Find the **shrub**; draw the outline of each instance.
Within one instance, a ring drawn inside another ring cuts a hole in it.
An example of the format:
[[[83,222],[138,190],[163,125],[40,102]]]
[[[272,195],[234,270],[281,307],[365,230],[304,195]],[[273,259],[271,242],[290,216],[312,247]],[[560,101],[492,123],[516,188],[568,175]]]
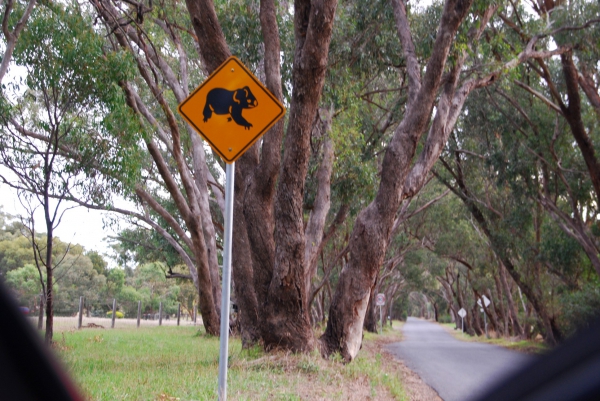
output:
[[[600,317],[600,286],[594,283],[586,283],[580,291],[573,292],[563,295],[559,301],[562,308],[562,313],[559,322],[563,330],[569,335],[573,334],[577,330],[588,327],[591,322]]]
[[[438,322],[441,323],[452,323],[452,319],[450,315],[448,314],[440,314],[438,317]]]
[[[121,312],[120,311],[116,311],[116,318],[120,319],[124,318],[124,314]],[[111,318],[112,316],[112,311],[108,311],[110,312],[107,312],[107,317]]]

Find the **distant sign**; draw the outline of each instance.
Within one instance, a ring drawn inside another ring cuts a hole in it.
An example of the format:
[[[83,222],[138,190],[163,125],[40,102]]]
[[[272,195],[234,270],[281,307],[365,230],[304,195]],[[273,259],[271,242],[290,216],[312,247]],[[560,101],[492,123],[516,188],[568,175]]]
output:
[[[191,94],[179,106],[178,110],[180,114],[210,145],[227,163],[232,163],[248,149],[270,128],[285,114],[285,109],[278,99],[236,58],[232,56],[219,67]]]
[[[484,295],[482,297],[485,307],[488,307],[490,305],[491,301]],[[477,304],[481,307],[483,306],[480,298],[477,302]]]
[[[466,310],[463,308],[462,308],[458,311],[458,315],[462,318],[464,318],[467,314]]]
[[[381,293],[380,293],[376,295],[376,306],[381,306],[385,305],[385,294]]]

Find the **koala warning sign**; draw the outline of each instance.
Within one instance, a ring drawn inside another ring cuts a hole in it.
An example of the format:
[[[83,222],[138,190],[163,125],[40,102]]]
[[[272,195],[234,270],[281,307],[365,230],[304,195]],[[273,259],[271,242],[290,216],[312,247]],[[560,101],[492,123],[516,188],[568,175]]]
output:
[[[242,64],[240,60],[233,56],[228,59],[218,68],[178,106],[179,113],[210,145],[227,163],[233,163],[285,114],[285,109],[275,96]]]

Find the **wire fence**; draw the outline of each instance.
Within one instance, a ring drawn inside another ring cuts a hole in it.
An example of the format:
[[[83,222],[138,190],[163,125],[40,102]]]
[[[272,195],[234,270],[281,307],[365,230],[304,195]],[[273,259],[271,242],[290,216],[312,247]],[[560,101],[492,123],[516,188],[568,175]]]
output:
[[[178,304],[177,313],[167,313],[163,311],[163,304],[159,303],[159,311],[143,312],[141,300],[138,304],[137,313],[136,317],[128,316],[124,316],[118,309],[116,300],[113,300],[113,306],[112,311],[98,313],[94,313],[84,307],[86,301],[81,297],[79,303],[79,310],[74,311],[70,310],[55,310],[53,320],[54,326],[54,330],[59,331],[84,328],[124,328],[145,327],[168,326],[189,326],[202,325],[202,318],[198,315],[196,306],[191,313],[183,312],[180,304]],[[37,312],[28,315],[30,321],[35,325],[39,325],[39,315]],[[42,323],[45,327],[45,314]]]

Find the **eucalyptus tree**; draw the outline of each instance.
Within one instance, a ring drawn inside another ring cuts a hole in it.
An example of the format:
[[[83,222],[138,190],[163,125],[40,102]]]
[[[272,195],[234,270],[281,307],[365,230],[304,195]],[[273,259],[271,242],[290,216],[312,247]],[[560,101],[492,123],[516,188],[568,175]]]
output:
[[[409,174],[410,163],[402,164],[411,158],[397,156],[405,155],[406,149],[410,150],[409,155],[412,157],[420,132],[415,135],[405,134],[405,138],[413,138],[412,141],[403,142],[402,150],[398,150],[395,156],[388,159],[389,163],[397,162],[399,166],[403,166],[404,171],[400,170],[390,170],[390,176],[386,183],[386,159],[384,159],[382,169],[382,179],[378,194],[373,204],[363,212],[355,225],[355,236],[351,237],[351,249],[350,266],[359,264],[355,255],[351,253],[354,248],[352,244],[353,240],[362,245],[368,243],[372,246],[366,246],[359,248],[364,254],[368,251],[373,252],[364,258],[364,267],[368,264],[367,260],[372,261],[382,261],[382,252],[376,253],[375,249],[381,250],[386,247],[376,247],[373,243],[386,243],[391,225],[391,217],[383,218],[382,210],[388,208],[390,204],[395,205],[393,210],[397,210],[399,203],[390,202],[390,198],[383,196],[392,193],[391,199],[396,202],[400,202],[410,182],[411,174],[416,173],[420,174],[424,170],[417,162]],[[502,60],[514,53],[524,49],[513,61],[505,64],[506,69],[513,68],[526,61],[529,67],[533,62],[540,62],[554,54],[560,54],[563,59],[568,58],[568,53],[571,48],[572,43],[559,42],[559,47],[553,51],[541,50],[550,43],[545,39],[548,35],[545,27],[541,23],[541,19],[531,18],[527,21],[535,21],[528,26],[529,35],[522,35],[520,45],[515,45],[515,38],[510,36],[512,27],[521,23],[519,12],[516,5],[511,4],[497,13],[493,6],[487,10],[495,14],[490,23],[490,27],[488,31],[483,32],[482,39],[475,48],[470,47],[470,54],[476,54],[479,50],[479,60],[483,60],[489,49],[497,62]],[[553,317],[546,310],[547,306],[538,287],[523,280],[513,263],[507,255],[512,249],[517,253],[520,246],[525,245],[512,242],[499,242],[499,237],[490,244],[499,255],[506,268],[513,273],[513,278],[522,286],[529,288],[528,297],[535,306],[541,320],[546,337],[552,342],[560,338],[562,334]],[[367,289],[359,287],[356,283],[360,281],[372,282],[376,271],[375,264],[371,264],[371,269],[363,268],[348,269],[348,283],[344,289],[342,285],[337,289],[343,294],[348,294],[351,287],[353,294],[352,302],[341,301],[339,305],[354,305],[345,309],[348,316],[361,314],[356,312],[357,306],[366,304],[367,294]],[[442,121],[446,116],[442,101],[448,92],[443,91],[448,89],[453,90],[452,85],[456,85],[456,81],[449,80],[442,92],[441,99],[437,107],[436,114],[431,126],[431,133],[439,132],[443,139],[435,148],[434,157],[430,160],[435,161],[444,143],[452,131],[456,119],[451,118],[443,125],[443,129],[436,131],[436,121]],[[461,171],[457,170],[460,166],[455,166],[455,170],[447,182],[452,189],[461,188],[456,192],[459,196],[464,194],[464,187],[472,187],[473,179],[466,180],[461,177]],[[567,19],[562,20],[554,33],[565,31],[576,31],[588,28],[594,24],[593,14],[589,13],[586,21],[579,26],[573,27],[569,26],[571,21]],[[454,110],[460,110],[469,91],[469,86],[463,86],[462,90],[457,90],[458,95],[454,98],[451,106],[446,106]],[[493,62],[484,66],[476,57],[469,69],[469,73],[481,69],[489,71],[494,69]],[[396,130],[395,135],[400,134],[403,124],[411,123],[410,96],[410,80],[409,82],[409,97],[405,117]],[[474,218],[482,217],[480,204],[468,197],[468,205],[474,212]],[[487,81],[479,81],[478,87],[490,85],[499,77],[500,73],[491,72]],[[330,319],[327,335],[329,331],[340,331],[343,327],[333,319]],[[409,63],[413,56],[409,38],[402,43],[405,53],[407,48],[411,49],[406,57]],[[435,143],[428,138],[421,157],[425,155],[431,155],[429,146]],[[350,326],[344,333],[343,337],[348,345],[352,346],[352,343],[348,344],[349,333],[355,331]],[[346,349],[341,348],[342,356],[352,355],[352,348],[347,346]],[[458,56],[456,64],[462,67],[465,60]],[[359,276],[361,271],[370,271],[371,275],[366,277]],[[408,21],[403,22],[400,17],[399,24],[400,28],[408,26]],[[387,152],[391,156],[391,152],[395,139],[393,139]],[[398,16],[403,17],[403,8],[398,7]],[[423,87],[414,86],[414,92],[423,91]],[[408,175],[409,179],[407,184],[402,187],[404,178]],[[360,341],[357,337],[353,347],[359,346]],[[375,227],[379,227],[382,231],[368,231]],[[456,163],[460,163],[460,158],[452,156]],[[481,22],[478,29],[482,29],[487,25]],[[425,77],[431,72],[428,64]],[[360,277],[363,279],[357,281],[356,277]],[[421,102],[418,107],[424,108]],[[503,198],[506,194],[499,193]],[[483,232],[489,227],[484,226]],[[393,215],[390,210],[388,216]],[[341,294],[340,300],[345,297]],[[441,135],[443,131],[447,136]],[[493,15],[488,14],[488,19]],[[485,234],[490,234],[489,229]],[[337,316],[332,312],[332,317]],[[419,115],[413,111],[413,115]],[[424,171],[428,171],[430,165]],[[490,235],[496,235],[495,231]],[[379,238],[382,240],[372,241]],[[403,136],[398,135],[398,139]],[[515,211],[520,209],[511,209]],[[458,72],[456,76],[458,80]],[[358,302],[362,300],[362,304]]]
[[[526,68],[516,70],[510,81],[496,87],[473,108],[474,113],[467,116],[471,127],[483,128],[491,119],[490,128],[501,134],[500,138],[488,135],[485,143],[479,142],[480,148],[471,148],[471,157],[464,152],[461,158],[465,161],[474,156],[486,158],[498,183],[504,186],[520,204],[517,208],[524,212],[517,220],[528,221],[527,213],[533,216],[533,243],[528,252],[534,251],[533,271],[547,279],[534,278],[538,283],[549,282],[550,291],[539,291],[565,300],[567,293],[579,293],[584,286],[588,294],[594,294],[595,279],[590,279],[590,271],[599,274],[598,246],[596,224],[598,213],[598,163],[595,148],[598,126],[598,90],[593,78],[597,75],[598,48],[595,44],[598,33],[598,3],[585,1],[534,3],[534,13],[528,15],[523,8],[513,7],[510,13],[500,15],[507,27],[505,33],[507,40],[513,46],[521,46],[536,33],[543,40],[539,45],[548,47],[557,44],[569,50],[557,58],[547,60],[537,59],[528,61]],[[559,312],[552,326],[557,338],[572,330],[567,314]],[[466,148],[467,141],[461,136],[459,148]],[[550,303],[549,310],[561,307]],[[565,234],[559,234],[557,227]],[[583,311],[588,307],[581,305]]]
[[[437,171],[438,178],[460,198],[467,208],[481,233],[510,275],[532,304],[540,320],[543,335],[548,342],[555,343],[563,337],[553,316],[549,312],[539,274],[534,274],[540,270],[534,268],[536,264],[535,256],[529,250],[539,249],[535,234],[540,228],[537,223],[542,216],[536,215],[536,207],[502,185],[495,185],[494,180],[494,173],[490,172],[488,176],[481,176],[487,167],[484,160],[474,156],[468,158],[463,151],[471,151],[464,143],[459,148],[455,141],[449,158],[442,157],[444,172]],[[469,115],[475,111],[471,107]],[[464,161],[469,160],[468,164]]]
[[[415,274],[412,270],[417,269],[422,273],[435,277],[434,271],[436,264],[431,262],[421,263],[420,251],[427,248],[427,244],[423,240],[424,233],[429,231],[430,219],[428,215],[436,205],[448,195],[449,191],[441,191],[442,187],[438,183],[432,182],[438,185],[427,185],[424,190],[414,197],[404,202],[398,214],[392,230],[390,242],[387,248],[386,258],[379,271],[372,292],[367,309],[364,325],[365,329],[375,332],[377,319],[374,294],[384,293],[386,297],[386,310],[391,306],[398,293],[406,288],[410,291],[420,291],[425,289],[423,277],[419,274]]]
[[[536,313],[541,332],[550,344],[559,341],[567,334],[564,322],[569,318],[561,312],[557,302],[565,293],[575,291],[589,279],[584,279],[594,264],[595,253],[580,242],[582,237],[594,244],[595,239],[589,227],[596,219],[597,212],[593,195],[593,185],[586,172],[585,162],[573,144],[573,140],[564,134],[567,124],[544,104],[536,101],[537,95],[525,96],[509,81],[500,83],[485,93],[478,93],[467,106],[469,113],[464,116],[446,155],[442,157],[442,168],[437,171],[440,179],[453,190],[468,208],[478,228],[498,259],[498,288],[508,288],[504,275],[505,269],[531,303]],[[516,324],[514,302],[509,297],[510,291],[506,290],[508,313]],[[541,89],[534,79],[513,79],[518,84],[526,80],[529,88]],[[544,63],[549,72],[560,69],[560,64],[550,60]],[[515,72],[526,77],[534,72],[528,66]],[[579,228],[579,238],[566,228],[567,224]],[[583,246],[576,250],[575,240]],[[559,226],[565,234],[556,232]],[[584,251],[588,260],[581,259]],[[513,323],[516,332],[520,328]]]
[[[13,55],[16,63],[26,68],[25,92],[2,97],[1,123],[4,133],[0,141],[0,161],[11,173],[1,177],[2,182],[20,191],[22,203],[28,207],[30,228],[29,233],[35,261],[38,267],[40,280],[45,272],[43,283],[46,306],[46,342],[52,341],[53,329],[53,273],[62,260],[53,260],[54,230],[60,223],[64,211],[63,202],[75,192],[84,199],[99,198],[107,194],[107,190],[124,184],[94,174],[93,161],[105,157],[107,166],[113,164],[118,170],[129,164],[122,161],[134,155],[130,149],[123,151],[111,147],[111,142],[100,137],[109,129],[121,130],[126,127],[119,119],[118,88],[114,83],[123,78],[117,71],[126,72],[120,58],[103,52],[100,38],[88,29],[89,25],[79,12],[71,12],[68,6],[47,5],[33,10],[27,29],[22,31]],[[34,209],[42,208],[47,237],[41,244],[35,232]],[[104,59],[106,68],[99,68],[95,65],[99,59]]]
[[[512,18],[504,17],[520,42],[530,36],[531,24],[547,21],[548,27],[542,36],[550,38],[559,45],[569,47],[570,51],[561,55],[560,60],[537,60],[528,63],[528,69],[513,80],[520,90],[500,92],[503,99],[499,103],[507,102],[522,120],[520,133],[538,138],[535,145],[529,145],[542,173],[536,181],[538,185],[537,197],[538,201],[565,233],[581,245],[597,273],[600,275],[599,245],[588,223],[595,220],[600,193],[600,163],[596,154],[595,145],[598,129],[598,114],[600,106],[597,84],[593,82],[598,73],[597,65],[598,51],[595,41],[599,33],[598,3],[584,1],[571,1],[560,5],[554,2],[535,8],[537,19],[525,24],[521,22],[523,9],[516,9]],[[572,152],[567,143],[564,132],[569,132],[577,145],[579,156]],[[546,115],[545,119],[532,115],[531,107],[539,115]],[[559,192],[563,194],[559,199],[555,194]]]
[[[195,52],[196,42],[187,21],[179,17],[185,10],[182,4],[158,4],[159,10],[143,4],[105,1],[90,1],[112,48],[127,53],[131,59],[137,75],[119,82],[128,104],[144,131],[143,143],[148,155],[141,167],[144,179],[137,182],[127,195],[135,200],[142,212],[112,208],[108,209],[130,216],[157,231],[177,253],[178,258],[187,266],[200,295],[200,308],[207,333],[218,334],[219,326],[218,308],[220,297],[220,291],[216,235],[209,198],[209,185],[216,186],[215,197],[223,201],[222,189],[213,175],[210,171],[202,142],[198,136],[175,119],[175,107],[189,95],[190,80],[198,80],[206,71],[195,57],[188,58],[188,52]]]
[[[305,287],[307,269],[301,256],[306,248],[302,203],[310,151],[309,141],[322,87],[336,2],[311,3],[295,2],[293,16],[296,48],[290,83],[291,88],[290,111],[282,158],[279,152],[283,134],[283,125],[276,126],[266,135],[261,148],[255,147],[240,159],[237,178],[236,231],[234,280],[256,284],[240,296],[251,318],[260,323],[259,332],[266,347],[281,347],[293,350],[310,350],[314,343],[309,328],[307,299]],[[437,38],[423,57],[429,60],[422,80],[404,3],[393,2],[399,37],[408,70],[407,78],[408,94],[403,119],[396,128],[383,158],[381,169],[382,180],[374,201],[361,212],[355,224],[349,243],[350,256],[343,269],[329,315],[328,328],[321,342],[324,355],[339,351],[345,359],[352,360],[360,347],[363,318],[376,275],[382,263],[388,239],[402,199],[416,193],[425,182],[429,170],[437,158],[470,90],[493,83],[503,70],[517,65],[530,57],[546,57],[563,52],[563,48],[541,53],[533,49],[537,39],[532,39],[525,50],[505,57],[510,60],[486,69],[475,60],[481,75],[464,78],[459,87],[459,77],[468,58],[466,47],[478,42],[497,6],[478,5],[474,10],[477,21],[471,30],[463,26],[453,58],[455,62],[449,69],[424,151],[409,174],[417,144],[431,117],[454,38],[470,10],[472,2],[448,1],[442,9],[437,8],[440,22]],[[187,5],[198,40],[201,57],[208,71],[214,70],[230,53],[212,3],[188,1]],[[280,98],[282,91],[280,64],[280,49],[276,9],[271,3],[262,2],[258,13],[263,33],[265,78],[268,88]]]
[[[234,259],[234,280],[238,283],[255,283],[256,291],[250,286],[236,285],[237,298],[242,308],[242,323],[248,343],[256,342],[261,337],[266,347],[279,346],[296,350],[311,349],[314,345],[308,314],[306,291],[293,291],[298,281],[307,282],[300,268],[287,264],[303,266],[303,259],[289,256],[304,248],[304,237],[276,234],[275,220],[290,225],[282,230],[291,233],[303,231],[301,193],[308,160],[308,143],[326,68],[326,57],[335,3],[330,2],[313,7],[298,4],[293,14],[286,8],[276,9],[273,3],[243,5],[239,3],[213,5],[209,2],[187,3],[190,20],[182,19],[178,4],[160,4],[157,18],[149,18],[155,8],[139,3],[131,7],[121,2],[92,1],[115,45],[133,54],[140,79],[121,83],[130,105],[154,136],[148,136],[144,142],[152,158],[153,178],[159,179],[136,186],[136,193],[142,203],[167,223],[161,233],[179,253],[198,283],[201,300],[200,305],[207,331],[214,334],[218,332],[219,277],[215,229],[209,201],[209,184],[216,202],[222,204],[222,190],[209,170],[202,142],[188,126],[175,119],[173,110],[188,94],[192,85],[211,72],[231,54],[225,38],[227,34],[233,48],[251,68],[265,67],[256,74],[264,77],[269,88],[279,99],[283,100],[282,74],[292,71],[288,62],[280,71],[280,46],[278,18],[284,30],[296,21],[298,58],[305,57],[303,68],[297,61],[289,86],[292,90],[287,138],[295,138],[300,131],[299,142],[286,145],[284,154],[295,167],[278,178],[284,122],[277,125],[266,135],[259,154],[260,143],[240,160],[237,174],[236,239]],[[158,197],[160,188],[165,188],[176,205],[170,214]],[[277,180],[281,189],[279,204],[283,210],[276,211],[274,194]],[[217,12],[227,13],[222,27],[217,20]],[[244,214],[254,214],[246,230]],[[259,25],[264,32],[262,45],[256,31]],[[301,317],[293,320],[281,319],[290,313]],[[251,253],[245,231],[254,242]],[[262,263],[256,267],[256,281],[252,265],[258,260]],[[279,285],[268,287],[271,280],[279,280]],[[265,313],[258,313],[258,298]],[[282,252],[275,252],[276,238]],[[290,220],[275,217],[296,216]],[[280,272],[272,266],[282,264]],[[167,97],[162,87],[170,89]],[[288,205],[298,213],[287,211]],[[191,55],[199,51],[200,58]],[[305,26],[310,19],[313,26]]]
[[[138,123],[125,130],[126,134],[139,133],[149,156],[139,162],[143,172],[120,189],[134,195],[142,212],[115,209],[107,200],[88,206],[107,207],[133,217],[153,228],[167,241],[188,268],[200,294],[200,306],[208,333],[218,333],[219,271],[217,249],[223,194],[218,182],[222,166],[205,151],[200,140],[190,128],[175,117],[175,106],[185,98],[192,87],[235,51],[256,72],[275,95],[289,106],[288,120],[277,124],[237,162],[236,181],[234,275],[236,295],[239,304],[245,345],[261,340],[267,348],[280,347],[296,351],[311,350],[315,345],[309,318],[309,285],[314,269],[314,250],[321,247],[328,207],[326,185],[319,197],[322,206],[305,213],[306,176],[311,165],[311,142],[317,118],[327,115],[318,110],[328,65],[328,54],[337,3],[331,0],[321,2],[297,1],[293,7],[275,7],[274,2],[213,4],[209,1],[187,1],[187,15],[182,5],[94,0],[90,2],[103,25],[96,28],[107,37],[106,54],[124,54],[122,70],[130,72],[132,64],[138,71],[117,80]],[[405,3],[392,1],[396,26],[406,75],[389,73],[401,80],[388,112],[370,121],[363,119],[371,138],[365,147],[380,164],[381,182],[374,201],[360,213],[349,239],[349,250],[330,311],[328,328],[322,340],[324,354],[340,351],[345,359],[352,360],[359,349],[365,310],[378,272],[383,263],[392,228],[400,216],[402,200],[419,192],[451,131],[468,94],[476,88],[492,84],[502,72],[532,57],[541,58],[566,51],[563,47],[541,53],[534,48],[539,38],[532,38],[523,49],[501,53],[497,64],[485,65],[478,58],[480,37],[501,25],[495,14],[497,7],[465,1],[450,0],[423,13],[407,11]],[[412,34],[425,36],[434,29],[439,21],[436,38],[413,43],[410,26],[422,29]],[[348,86],[330,86],[327,101],[339,99]],[[316,182],[327,182],[327,176],[337,177],[323,162],[314,162],[324,168]],[[377,88],[366,86],[365,101],[373,105]],[[320,110],[335,112],[346,105],[324,102]],[[323,156],[312,155],[321,160],[331,160],[324,140]],[[434,104],[436,110],[426,139],[420,140],[433,115]],[[383,37],[370,25],[375,44]],[[108,172],[108,176],[127,178],[126,172]],[[121,135],[112,136],[120,148],[132,149],[121,144]],[[415,162],[417,145],[424,149]],[[316,229],[305,229],[305,219]],[[371,41],[361,41],[372,51]],[[335,204],[343,212],[344,201]],[[499,46],[499,39],[488,45]]]
[[[419,54],[413,40],[409,15],[413,16],[403,2],[393,1],[394,13],[403,53],[407,68],[407,87],[408,95],[403,117],[387,145],[381,168],[381,179],[375,199],[358,216],[349,242],[350,254],[349,263],[344,267],[331,309],[327,329],[321,340],[327,353],[339,352],[347,360],[352,360],[360,348],[361,340],[361,329],[371,289],[384,256],[392,227],[402,201],[420,190],[452,130],[470,92],[475,89],[491,85],[503,72],[512,68],[532,57],[546,57],[564,52],[564,48],[541,52],[534,49],[538,38],[532,38],[523,50],[501,55],[497,65],[484,65],[478,57],[470,58],[484,51],[479,40],[487,29],[492,30],[499,24],[496,12],[499,6],[461,1],[448,1],[440,8],[434,8],[439,16],[433,21],[439,21],[435,39],[425,54]],[[429,127],[429,134],[424,141],[423,150],[415,160],[415,155],[423,133]],[[453,63],[447,63],[451,53]],[[488,24],[493,17],[492,27],[488,28]],[[435,106],[436,112],[429,126]],[[466,19],[472,10],[472,18]],[[498,45],[493,40],[491,46]]]
[[[38,0],[30,0],[26,3],[20,3],[13,0],[9,0],[0,2],[2,21],[2,32],[5,41],[2,58],[0,65],[0,83],[2,83],[11,62],[13,53],[20,35],[27,24],[32,11]]]

